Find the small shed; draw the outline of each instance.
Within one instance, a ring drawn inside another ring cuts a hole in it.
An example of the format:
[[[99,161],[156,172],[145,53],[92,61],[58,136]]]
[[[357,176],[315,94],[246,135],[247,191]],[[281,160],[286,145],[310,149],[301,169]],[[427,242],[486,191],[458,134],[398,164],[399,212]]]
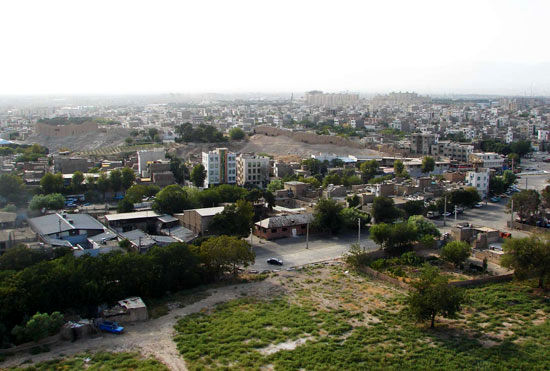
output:
[[[123,323],[125,322],[129,322],[146,321],[148,318],[148,311],[146,305],[140,297],[133,297],[121,300],[114,307],[107,309],[102,312],[102,317],[110,321],[114,321]]]

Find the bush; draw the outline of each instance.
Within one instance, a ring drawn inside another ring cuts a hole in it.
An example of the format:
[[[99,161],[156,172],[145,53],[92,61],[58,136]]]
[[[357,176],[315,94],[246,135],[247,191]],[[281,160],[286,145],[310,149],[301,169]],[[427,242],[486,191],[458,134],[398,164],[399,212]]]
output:
[[[471,255],[471,248],[469,244],[465,242],[461,241],[452,241],[445,245],[442,249],[440,254],[442,259],[452,263],[457,267],[465,262],[467,258]]]

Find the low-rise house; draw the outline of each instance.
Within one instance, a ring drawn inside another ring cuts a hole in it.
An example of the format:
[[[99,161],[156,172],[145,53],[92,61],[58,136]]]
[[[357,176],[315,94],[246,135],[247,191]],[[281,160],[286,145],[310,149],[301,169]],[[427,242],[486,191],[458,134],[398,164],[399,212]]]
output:
[[[304,214],[282,215],[267,218],[255,223],[255,226],[253,231],[256,236],[269,240],[274,239],[302,235],[306,234],[308,224],[312,223],[313,219],[313,215],[309,213]]]
[[[88,214],[77,214],[55,213],[29,219],[28,222],[30,227],[39,237],[43,242],[49,243],[55,246],[73,246],[80,245],[84,248],[89,248],[88,238],[102,233],[106,230],[105,226]]]
[[[221,213],[224,209],[224,205],[219,207],[203,208],[186,210],[182,213],[173,215],[178,218],[183,226],[198,235],[204,236],[209,234],[209,226],[212,220],[215,215]]]

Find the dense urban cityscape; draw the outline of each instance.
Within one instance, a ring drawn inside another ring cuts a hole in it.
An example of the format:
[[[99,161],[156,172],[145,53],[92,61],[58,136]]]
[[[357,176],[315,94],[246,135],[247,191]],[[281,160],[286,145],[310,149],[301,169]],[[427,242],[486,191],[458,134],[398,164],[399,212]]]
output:
[[[550,50],[544,47],[550,2],[540,0],[388,1],[219,1],[4,0],[0,4],[3,55],[0,64],[0,370],[144,370],[549,370],[550,362]]]

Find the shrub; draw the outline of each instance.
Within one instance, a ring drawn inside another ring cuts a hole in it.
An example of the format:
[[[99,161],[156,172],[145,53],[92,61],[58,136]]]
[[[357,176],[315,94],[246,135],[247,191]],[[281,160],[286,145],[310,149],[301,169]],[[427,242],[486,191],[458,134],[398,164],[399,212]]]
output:
[[[461,241],[452,241],[445,245],[442,249],[440,254],[443,259],[454,264],[456,266],[458,266],[465,262],[465,261],[471,254],[471,248],[469,244],[465,242]]]

